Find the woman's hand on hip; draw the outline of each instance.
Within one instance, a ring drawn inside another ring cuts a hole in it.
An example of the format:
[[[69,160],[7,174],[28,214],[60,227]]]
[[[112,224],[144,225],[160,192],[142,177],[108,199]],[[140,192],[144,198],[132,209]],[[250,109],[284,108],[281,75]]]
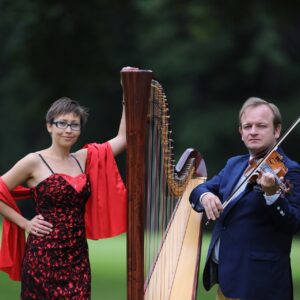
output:
[[[31,234],[33,234],[37,236],[43,236],[48,234],[52,232],[52,228],[53,226],[49,222],[45,221],[43,216],[41,215],[37,215],[29,221],[28,222],[26,227],[26,231]]]

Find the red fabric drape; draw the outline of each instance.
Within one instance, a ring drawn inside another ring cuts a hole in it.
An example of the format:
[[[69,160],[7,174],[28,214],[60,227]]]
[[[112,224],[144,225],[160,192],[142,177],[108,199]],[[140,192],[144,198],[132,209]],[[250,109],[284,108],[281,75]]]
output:
[[[99,144],[88,144],[84,146],[88,151],[86,170],[91,182],[91,195],[87,202],[85,216],[87,238],[96,239],[111,237],[122,233],[126,231],[126,189],[120,175],[109,143]],[[2,242],[0,252],[0,269],[8,274],[11,279],[16,280],[21,280],[21,265],[25,249],[25,234],[23,230],[15,224],[5,219],[4,218],[2,232]],[[29,198],[30,194],[30,189],[19,186],[11,193],[0,176],[0,199],[18,212],[20,213],[15,201],[16,200]]]
[[[12,280],[20,280],[20,268],[22,261],[24,253],[25,245],[25,235],[24,231],[20,227],[4,218],[3,222],[2,233],[2,239],[0,253],[0,269],[8,274]],[[0,176],[0,199],[5,203],[20,213],[15,201],[29,196],[29,189],[21,187],[16,188],[13,193],[11,193]]]
[[[99,144],[93,143],[95,144],[89,144],[83,147],[88,149],[88,155],[87,159],[86,172],[89,176],[91,183],[91,197],[86,206],[85,220],[87,236],[90,239],[97,239],[111,237],[122,233],[126,231],[126,190],[122,179],[119,173],[111,148],[109,143]]]

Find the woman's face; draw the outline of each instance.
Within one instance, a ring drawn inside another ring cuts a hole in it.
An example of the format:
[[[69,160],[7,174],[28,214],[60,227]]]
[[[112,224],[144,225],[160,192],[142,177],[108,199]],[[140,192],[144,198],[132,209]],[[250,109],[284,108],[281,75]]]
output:
[[[81,132],[81,126],[80,117],[73,113],[67,113],[69,114],[60,115],[54,118],[53,123],[47,123],[47,127],[48,131],[52,137],[52,142],[60,146],[65,147],[70,147],[75,144],[79,137]]]

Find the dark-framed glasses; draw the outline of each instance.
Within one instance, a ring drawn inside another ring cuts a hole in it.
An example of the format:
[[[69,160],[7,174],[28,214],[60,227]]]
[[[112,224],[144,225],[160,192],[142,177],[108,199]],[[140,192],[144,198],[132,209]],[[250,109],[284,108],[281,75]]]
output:
[[[79,123],[69,123],[65,121],[52,121],[52,124],[55,124],[57,128],[62,129],[67,129],[70,125],[70,129],[74,131],[77,131],[81,130],[81,124]]]

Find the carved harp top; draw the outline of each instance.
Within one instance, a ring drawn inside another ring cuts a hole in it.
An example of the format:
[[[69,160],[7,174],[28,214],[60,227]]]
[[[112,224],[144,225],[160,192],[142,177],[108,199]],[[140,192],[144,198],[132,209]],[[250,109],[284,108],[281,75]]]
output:
[[[121,71],[126,114],[127,145],[126,179],[128,195],[128,231],[127,235],[128,275],[128,287],[127,298],[131,300],[154,299],[195,299],[199,266],[199,261],[201,242],[201,221],[202,215],[194,212],[189,205],[188,198],[192,188],[203,181],[207,175],[204,161],[199,153],[193,149],[187,149],[175,165],[173,150],[172,132],[170,127],[168,103],[161,85],[153,79],[152,71],[142,70]]]

